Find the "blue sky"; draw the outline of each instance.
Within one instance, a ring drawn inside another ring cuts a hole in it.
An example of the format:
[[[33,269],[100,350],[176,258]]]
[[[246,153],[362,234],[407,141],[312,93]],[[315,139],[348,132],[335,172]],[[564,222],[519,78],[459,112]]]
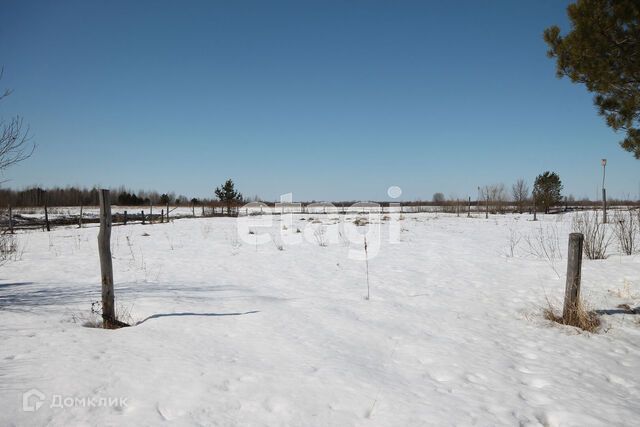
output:
[[[31,159],[5,172],[6,186],[44,185],[119,186],[212,197],[214,187],[230,176],[245,195],[274,199],[290,191],[296,200],[387,199],[386,189],[393,184],[403,188],[402,200],[429,199],[435,191],[456,197],[476,196],[476,186],[501,182],[508,186],[521,176],[531,183],[537,174],[549,169],[560,173],[567,194],[595,198],[601,181],[600,158],[608,157],[607,186],[611,197],[640,197],[640,163],[616,144],[623,137],[612,132],[598,115],[585,88],[554,77],[554,62],[546,57],[542,31],[553,23],[567,29],[566,1],[551,0],[529,1],[234,1],[172,2],[76,1],[45,2],[1,0],[0,59],[6,70],[0,86],[14,89],[13,95],[0,104],[0,118],[20,113],[29,123],[38,149]]]

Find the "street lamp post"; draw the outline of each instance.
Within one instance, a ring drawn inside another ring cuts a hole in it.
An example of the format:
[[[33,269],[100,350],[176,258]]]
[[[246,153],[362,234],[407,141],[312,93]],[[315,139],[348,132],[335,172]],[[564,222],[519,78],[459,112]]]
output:
[[[602,158],[601,162],[603,169],[602,191],[603,214],[603,223],[607,223],[607,213],[606,196],[605,181],[607,160]]]

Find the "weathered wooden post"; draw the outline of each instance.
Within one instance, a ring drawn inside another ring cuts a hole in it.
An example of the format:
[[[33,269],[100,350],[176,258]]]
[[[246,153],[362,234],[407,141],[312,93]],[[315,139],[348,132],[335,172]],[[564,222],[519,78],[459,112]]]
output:
[[[468,208],[467,217],[471,217],[471,198],[469,195],[468,200]]]
[[[144,212],[145,211],[141,210],[141,217],[143,226],[145,223],[145,219]]]
[[[164,209],[162,209],[161,212],[161,223],[164,223]]]
[[[461,216],[460,215],[460,203],[459,199],[457,199],[457,203],[456,208],[457,217]]]
[[[83,210],[83,205],[81,202],[80,207],[79,224],[79,228],[82,228]]]
[[[9,226],[9,230],[11,234],[14,234],[13,223],[12,212],[12,208],[10,204],[8,206],[8,214]]]
[[[534,216],[533,221],[537,221],[537,212],[536,199],[534,196],[533,201],[533,214]]]
[[[580,293],[581,271],[584,235],[580,233],[570,233],[569,239],[566,281],[565,296],[563,312],[563,320],[565,324],[574,325],[578,314]]]
[[[48,215],[48,210],[47,205],[45,202],[44,208],[45,218],[45,223],[46,229],[49,233],[50,229],[50,225]]]
[[[125,209],[124,214],[124,218],[123,220],[125,226],[127,223],[127,212]]]
[[[153,221],[153,216],[152,210],[153,206],[151,200],[149,202],[149,208],[150,212],[149,217],[149,223],[151,224]]]
[[[606,189],[603,188],[602,190],[603,206],[603,223],[606,224],[607,222],[607,208],[606,193]]]
[[[205,215],[205,208],[203,203],[202,208],[202,217],[206,216]]]
[[[110,329],[116,326],[113,276],[112,259],[110,247],[110,242],[112,221],[109,194],[109,190],[103,189],[99,191],[100,215],[100,229],[98,235],[98,240],[102,285],[102,308],[103,328]]]

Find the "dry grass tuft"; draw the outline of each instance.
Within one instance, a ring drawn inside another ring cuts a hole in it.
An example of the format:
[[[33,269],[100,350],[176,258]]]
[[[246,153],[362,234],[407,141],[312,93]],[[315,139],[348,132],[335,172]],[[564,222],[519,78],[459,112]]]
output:
[[[96,328],[100,329],[104,328],[104,322],[102,316],[101,304],[100,300],[92,303],[90,313],[72,313],[70,314],[72,322],[88,328]],[[126,327],[138,323],[132,314],[132,306],[116,304],[116,322],[117,323],[106,329],[117,329],[121,327]]]
[[[369,224],[369,222],[366,218],[362,217],[358,217],[352,222],[357,226],[364,226],[368,224]]]
[[[562,315],[558,313],[549,301],[547,301],[548,306],[543,313],[545,319],[564,325],[572,326],[591,333],[596,333],[600,327],[601,323],[599,316],[593,310],[587,310],[582,302],[579,303],[573,316],[566,320]]]

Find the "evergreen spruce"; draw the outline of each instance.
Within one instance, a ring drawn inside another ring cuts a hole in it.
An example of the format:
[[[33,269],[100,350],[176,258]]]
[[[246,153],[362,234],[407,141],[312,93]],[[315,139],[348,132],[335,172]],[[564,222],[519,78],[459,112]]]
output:
[[[222,186],[215,189],[215,194],[221,202],[225,203],[227,210],[227,214],[230,215],[232,205],[243,200],[242,194],[235,190],[233,181],[229,178]]]
[[[543,205],[545,213],[548,213],[550,208],[559,204],[562,200],[561,192],[563,188],[560,178],[557,173],[548,171],[536,177],[533,191],[533,195],[538,206]]]

